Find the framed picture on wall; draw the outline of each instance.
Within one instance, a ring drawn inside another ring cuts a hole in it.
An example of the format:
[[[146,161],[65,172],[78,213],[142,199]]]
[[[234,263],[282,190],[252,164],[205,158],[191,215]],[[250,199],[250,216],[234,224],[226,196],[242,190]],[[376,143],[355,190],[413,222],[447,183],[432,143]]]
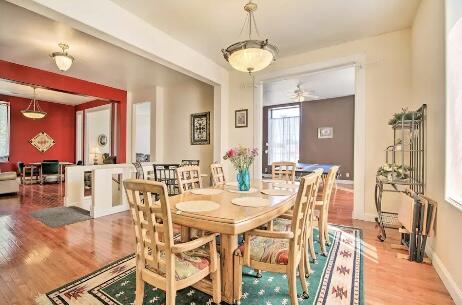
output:
[[[210,112],[199,113],[191,114],[191,145],[205,145],[210,144]]]
[[[248,127],[248,109],[242,109],[240,110],[236,110],[235,113],[235,128],[241,128]]]
[[[329,139],[333,138],[333,127],[322,127],[318,128],[318,139]]]

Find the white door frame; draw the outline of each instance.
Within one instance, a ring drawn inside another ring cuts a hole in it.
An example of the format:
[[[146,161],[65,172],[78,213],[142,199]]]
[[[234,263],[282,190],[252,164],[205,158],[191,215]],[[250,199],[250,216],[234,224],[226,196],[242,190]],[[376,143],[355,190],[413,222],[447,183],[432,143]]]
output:
[[[328,70],[345,68],[347,66],[356,66],[355,93],[355,109],[354,132],[354,200],[353,219],[365,220],[365,126],[365,70],[363,67],[365,63],[365,55],[361,54],[356,55],[319,62],[260,74],[255,77],[255,83],[256,87],[254,101],[254,146],[258,148],[261,153],[263,150],[262,144],[263,134],[263,83],[272,80],[276,80],[302,74],[313,73]],[[260,155],[255,162],[255,177],[259,178],[262,174],[262,160]]]

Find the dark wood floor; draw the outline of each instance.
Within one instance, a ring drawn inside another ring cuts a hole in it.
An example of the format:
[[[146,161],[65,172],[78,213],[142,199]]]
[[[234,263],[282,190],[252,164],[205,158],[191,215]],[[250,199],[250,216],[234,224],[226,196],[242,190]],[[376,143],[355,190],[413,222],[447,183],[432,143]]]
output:
[[[70,225],[55,229],[46,226],[30,216],[30,212],[37,209],[62,205],[64,191],[60,185],[35,185],[22,187],[20,196],[0,196],[0,305],[32,305],[35,297],[39,294],[49,291],[105,265],[134,251],[134,235],[128,213],[122,213]],[[345,189],[338,189],[334,196],[329,215],[329,222],[363,228],[365,245],[365,296],[366,304],[393,304],[434,305],[454,304],[432,266],[419,264],[397,259],[395,255],[396,251],[390,248],[390,243],[398,243],[398,235],[395,231],[383,244],[376,239],[377,232],[372,223],[352,220],[353,192]]]

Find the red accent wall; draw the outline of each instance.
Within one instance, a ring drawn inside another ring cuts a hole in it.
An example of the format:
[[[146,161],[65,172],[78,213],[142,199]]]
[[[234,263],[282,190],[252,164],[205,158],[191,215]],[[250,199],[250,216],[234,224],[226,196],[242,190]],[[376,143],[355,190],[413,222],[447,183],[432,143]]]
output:
[[[118,115],[118,125],[119,133],[117,163],[124,163],[126,160],[126,152],[127,108],[127,92],[123,90],[63,75],[38,69],[0,60],[0,78],[41,86],[70,93],[87,95],[92,96],[106,100],[117,101],[119,106]]]
[[[45,159],[57,159],[63,161],[75,162],[75,106],[39,101],[41,107],[47,114],[44,119],[36,120],[28,119],[22,115],[20,111],[26,109],[31,100],[23,98],[10,96],[0,95],[0,100],[10,102],[10,158],[8,163],[0,163],[0,167],[1,171],[16,170],[16,164],[18,161],[29,162],[39,162]],[[45,132],[55,140],[55,145],[45,152],[40,152],[28,142],[41,131]]]

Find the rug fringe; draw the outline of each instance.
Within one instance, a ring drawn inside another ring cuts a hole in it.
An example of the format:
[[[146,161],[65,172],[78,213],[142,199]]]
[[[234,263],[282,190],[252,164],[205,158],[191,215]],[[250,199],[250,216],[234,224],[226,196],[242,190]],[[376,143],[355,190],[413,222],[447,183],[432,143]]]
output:
[[[36,297],[34,301],[35,301],[35,305],[53,305],[49,299],[45,294],[42,294],[37,297]]]

